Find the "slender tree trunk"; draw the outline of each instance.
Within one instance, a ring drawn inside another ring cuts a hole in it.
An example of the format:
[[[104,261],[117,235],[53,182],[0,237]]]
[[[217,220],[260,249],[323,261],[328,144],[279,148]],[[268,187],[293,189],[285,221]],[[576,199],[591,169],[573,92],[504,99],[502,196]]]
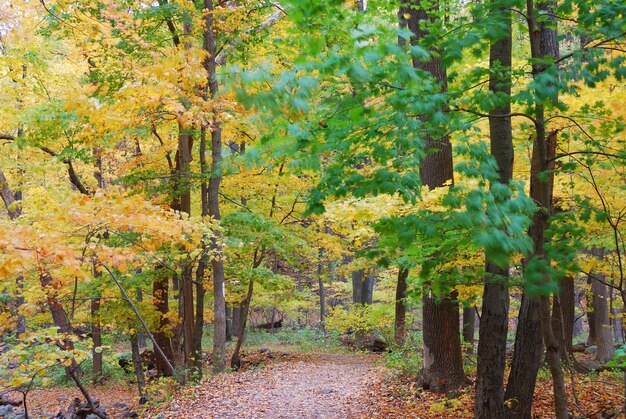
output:
[[[22,211],[21,206],[19,202],[16,198],[14,193],[9,187],[5,175],[0,168],[0,195],[3,201],[8,212],[9,218],[14,219],[20,216]]]
[[[143,330],[139,330],[137,336],[137,337],[139,348],[145,348],[147,347],[146,336],[144,331]],[[143,293],[141,289],[137,289],[137,302],[139,303],[143,302]]]
[[[16,219],[21,215],[22,211],[20,200],[17,194],[12,191],[9,186],[5,176],[0,168],[0,195],[5,205],[10,219]],[[20,274],[16,279],[18,295],[16,301],[16,310],[19,312],[20,306],[24,303],[23,292],[23,278]],[[26,327],[25,317],[18,313],[17,318],[17,325],[16,329],[18,334],[25,333]]]
[[[462,387],[468,384],[463,368],[459,321],[459,308],[455,292],[442,298],[440,304],[431,294],[429,288],[425,285],[424,292],[423,321],[424,335],[424,366],[421,379],[423,386],[434,391],[446,391]],[[421,162],[420,175],[422,183],[432,189],[440,187],[454,181],[453,168],[452,149],[449,136],[445,135],[439,138],[426,134],[425,143],[425,150],[437,150],[426,155]],[[431,22],[438,18],[439,2],[423,2],[419,0],[403,0],[401,4],[399,14],[401,26],[406,26],[412,32],[411,43],[415,43],[429,34],[425,22]],[[431,74],[436,81],[440,83],[442,92],[447,92],[447,71],[443,66],[439,55],[434,55],[428,62],[422,62],[416,57],[412,58],[413,66]]]
[[[565,277],[560,282],[560,289],[559,294],[554,296],[553,301],[553,307],[552,320],[554,332],[559,341],[560,353],[561,358],[564,364],[569,363],[572,352],[572,345],[575,310],[575,301],[574,297],[575,293],[574,283],[574,279],[570,277]]]
[[[231,360],[230,366],[237,369],[241,367],[240,352],[245,336],[245,331],[248,315],[250,305],[253,293],[254,285],[254,281],[250,280],[249,282],[247,294],[242,306],[242,314],[241,312],[242,319],[240,328],[238,332],[236,345],[235,346]]]
[[[597,350],[596,355],[596,361],[602,365],[614,357],[614,339],[612,327],[610,323],[608,304],[608,297],[607,286],[599,280],[593,279],[592,284],[593,306],[596,335]],[[603,280],[605,279],[603,275],[598,273],[596,276]]]
[[[183,354],[185,366],[190,367],[194,364],[195,354],[196,347],[194,341],[195,332],[194,319],[195,314],[194,309],[194,301],[192,275],[192,269],[191,265],[185,265],[181,273],[182,293],[181,291],[182,305],[183,345]]]
[[[396,290],[395,301],[394,337],[394,342],[400,349],[404,344],[406,336],[406,301],[407,279],[410,270],[401,266],[398,271]]]
[[[597,342],[596,325],[595,317],[593,309],[593,293],[591,289],[593,282],[591,275],[589,275],[587,279],[587,283],[590,288],[586,293],[586,310],[588,326],[589,331],[587,340],[585,345],[589,346],[596,345]]]
[[[320,315],[320,326],[323,331],[324,329],[324,322],[326,309],[325,306],[325,291],[323,277],[323,264],[322,259],[324,251],[321,247],[318,252],[319,257],[317,269],[318,282],[319,288]]]
[[[132,333],[130,337],[132,361],[137,381],[138,390],[140,398],[143,398],[145,395],[145,390],[146,386],[142,363],[139,344],[138,337],[136,333]]]
[[[508,322],[509,296],[507,283],[508,279],[508,267],[498,267],[486,259],[486,273],[484,283],[483,299],[477,355],[477,372],[475,406],[474,414],[476,418],[504,418],[504,384],[503,379],[505,371]],[[499,15],[503,27],[501,37],[493,41],[490,47],[490,68],[492,72],[489,85],[491,91],[505,94],[508,99],[511,94],[511,81],[510,70],[512,59],[512,27],[511,10],[499,8],[491,12]],[[491,152],[498,164],[499,182],[506,184],[511,180],[514,158],[511,117],[501,117],[511,112],[510,99],[505,104],[491,111],[489,119],[490,141]]]
[[[91,298],[91,330],[93,345],[92,349],[93,371],[93,384],[97,383],[102,378],[103,368],[102,339],[102,330],[98,316],[98,312],[100,308],[101,300],[99,297]]]
[[[214,327],[213,352],[214,372],[222,372],[225,368],[226,321],[225,304],[224,262],[220,256],[212,259],[213,277],[214,307]],[[213,118],[211,129],[211,144],[212,148],[211,155],[211,174],[207,191],[209,214],[217,223],[221,220],[219,205],[219,192],[222,175],[222,130],[220,116],[216,113]],[[215,101],[218,97],[218,84],[216,72],[217,67],[216,56],[216,38],[214,22],[214,9],[213,0],[204,0],[205,20],[203,47],[207,54],[203,64],[208,75],[207,85],[209,97]],[[222,255],[222,248],[219,230],[213,230],[212,246],[218,255]]]
[[[158,323],[157,328],[153,333],[156,344],[162,349],[163,353],[167,359],[164,359],[160,353],[155,353],[155,363],[159,374],[169,377],[172,373],[167,362],[173,361],[174,357],[169,337],[170,322],[168,317],[169,309],[169,293],[168,278],[164,273],[159,270],[156,277],[153,282],[153,306],[157,309],[158,315]]]
[[[468,346],[466,352],[468,354],[472,354],[474,351],[474,342],[476,314],[475,307],[473,306],[463,306],[462,317],[462,332],[463,342]]]
[[[539,207],[533,218],[529,233],[534,243],[534,249],[530,259],[544,260],[543,263],[549,263],[544,249],[545,233],[552,210],[553,174],[544,175],[547,171],[553,169],[557,131],[547,134],[546,128],[545,103],[548,99],[542,98],[543,92],[535,92],[535,135],[531,165],[531,181],[530,194]],[[536,7],[533,0],[527,0],[527,10],[531,55],[536,61],[533,65],[533,77],[541,84],[540,78],[552,68],[542,62],[547,56],[555,60],[559,56],[554,15],[555,3],[551,1],[537,2]],[[554,393],[555,414],[558,419],[568,418],[567,403],[567,396],[564,383],[564,376],[560,360],[559,343],[552,329],[550,298],[546,296],[536,297],[539,314],[539,323],[546,350],[546,359],[551,371]],[[520,400],[520,404],[531,406],[534,387],[534,381],[522,394],[530,399]],[[550,281],[549,274],[545,270],[542,282],[539,286],[548,285]],[[538,368],[538,364],[533,361],[522,368]],[[532,348],[522,347],[522,351],[529,352]],[[552,97],[548,100],[556,101],[559,97]],[[526,319],[520,318],[520,324],[524,323]],[[546,16],[539,20],[538,16]]]

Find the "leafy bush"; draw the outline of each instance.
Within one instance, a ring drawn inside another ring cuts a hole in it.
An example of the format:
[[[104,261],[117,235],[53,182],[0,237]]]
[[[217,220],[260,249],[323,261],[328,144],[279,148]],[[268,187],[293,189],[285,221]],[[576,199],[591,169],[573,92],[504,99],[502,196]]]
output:
[[[389,340],[393,333],[393,306],[386,304],[381,304],[375,303],[370,305],[354,304],[349,305],[347,309],[340,307],[331,308],[326,319],[326,325],[328,330],[336,333],[343,334],[350,332],[358,333],[362,332],[367,334],[371,333],[378,334]]]

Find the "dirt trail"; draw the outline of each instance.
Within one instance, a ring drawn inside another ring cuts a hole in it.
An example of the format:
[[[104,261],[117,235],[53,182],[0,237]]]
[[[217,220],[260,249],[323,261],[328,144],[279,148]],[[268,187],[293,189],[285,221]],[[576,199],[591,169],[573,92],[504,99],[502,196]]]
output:
[[[223,374],[204,383],[189,394],[181,396],[149,417],[158,418],[337,418],[368,417],[368,390],[375,382],[380,380],[381,369],[374,366],[376,356],[347,354],[315,354],[306,356],[303,360],[272,365],[265,368],[233,374]]]

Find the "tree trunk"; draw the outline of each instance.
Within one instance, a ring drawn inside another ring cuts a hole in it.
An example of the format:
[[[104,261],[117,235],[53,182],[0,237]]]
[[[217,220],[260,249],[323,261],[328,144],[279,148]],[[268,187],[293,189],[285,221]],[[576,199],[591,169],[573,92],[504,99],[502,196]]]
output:
[[[404,345],[404,343],[406,336],[406,301],[407,279],[410,270],[401,266],[398,271],[396,291],[395,302],[394,336],[394,342],[399,349]]]
[[[593,278],[589,275],[587,279],[587,283],[590,287],[589,291],[586,294],[586,310],[588,326],[589,331],[587,340],[585,345],[589,346],[596,345],[597,341],[596,324],[595,317],[593,309],[593,293],[591,290],[593,283]]]
[[[360,269],[351,273],[352,280],[353,296],[353,304],[364,304],[364,297],[363,292],[364,286],[363,286],[365,279],[365,273],[364,269]]]
[[[507,418],[531,418],[531,410],[535,384],[543,350],[539,313],[539,298],[532,298],[524,294],[522,298],[514,347],[514,352],[508,379],[508,383],[504,397]]]
[[[596,361],[603,364],[613,358],[614,352],[614,339],[612,327],[610,323],[608,304],[608,297],[607,286],[601,280],[605,280],[604,275],[598,273],[596,275],[600,280],[593,279],[592,284],[593,306],[596,336],[597,349],[596,356]]]
[[[198,378],[202,378],[202,367],[204,356],[202,349],[202,341],[204,330],[204,302],[206,291],[204,281],[205,271],[208,264],[208,256],[205,254],[201,256],[196,272],[196,309],[193,336],[194,334],[194,356],[196,372],[198,374]]]
[[[243,303],[241,311],[242,311],[241,315],[242,319],[239,331],[238,330],[237,341],[233,353],[230,364],[231,368],[240,368],[241,364],[240,356],[240,352],[245,336],[245,329],[250,305],[253,293],[254,281],[250,280],[249,283],[246,298]]]
[[[463,370],[459,321],[459,307],[456,301],[456,292],[442,298],[438,304],[426,285],[424,291],[423,321],[424,335],[424,367],[421,380],[424,387],[437,391],[446,391],[462,387],[469,384]],[[430,151],[422,160],[420,168],[420,176],[422,183],[432,189],[454,182],[451,140],[447,135],[437,138],[427,134],[425,138],[425,150]],[[399,14],[401,25],[407,27],[412,33],[411,44],[429,35],[427,27],[423,22],[438,20],[439,2],[423,2],[419,0],[403,0],[401,4]],[[447,72],[442,64],[440,55],[434,54],[428,62],[421,61],[416,57],[412,57],[413,67],[429,72],[440,84],[442,93],[447,91]]]
[[[242,316],[243,310],[244,302],[238,302],[233,304],[232,313],[233,311],[232,320],[232,329],[233,337],[237,337],[239,334],[242,327],[243,319],[243,314]]]
[[[212,258],[214,303],[214,322],[213,355],[214,371],[218,373],[224,371],[225,367],[226,322],[224,268],[224,264],[221,257]],[[219,192],[222,175],[222,128],[219,114],[215,113],[211,126],[211,172],[207,193],[207,199],[210,216],[217,222],[221,221],[219,206]],[[214,22],[214,9],[213,0],[204,0],[205,18],[205,24],[203,40],[203,48],[207,55],[204,61],[204,67],[207,72],[207,80],[209,97],[216,101],[218,96],[218,82],[216,72],[217,66],[216,55],[216,36]],[[220,256],[223,251],[221,243],[219,230],[213,230],[212,247]]]
[[[168,278],[160,269],[156,277],[153,282],[153,306],[156,308],[159,315],[157,329],[153,334],[156,343],[162,349],[163,353],[167,359],[163,358],[160,353],[155,353],[155,362],[158,373],[164,376],[170,376],[171,372],[168,363],[174,359],[173,353],[169,337],[170,322],[168,317],[169,309],[169,293]]]
[[[145,395],[145,390],[146,386],[142,363],[139,344],[138,337],[136,333],[132,333],[130,336],[131,349],[132,359],[134,370],[137,380],[138,390],[140,398],[143,398]]]
[[[93,371],[93,384],[97,383],[102,378],[103,368],[102,339],[101,333],[103,332],[99,322],[98,313],[100,307],[101,299],[97,297],[91,299],[91,330],[93,345],[92,349]]]
[[[467,346],[466,353],[471,354],[473,353],[475,329],[476,312],[474,306],[463,306],[462,317],[462,333],[463,341]]]
[[[573,331],[575,312],[575,301],[574,297],[575,293],[574,283],[574,279],[570,277],[565,277],[560,282],[560,289],[559,294],[554,296],[553,301],[553,307],[552,320],[554,332],[559,341],[560,355],[563,363],[569,363],[570,357],[572,350]]]
[[[544,92],[535,92],[536,96],[534,107],[535,135],[533,147],[531,166],[530,194],[540,209],[535,213],[529,232],[534,244],[533,254],[529,258],[549,265],[544,248],[545,236],[549,218],[552,213],[553,173],[544,174],[554,167],[557,131],[548,134],[546,130],[545,104],[549,101],[555,102],[559,99],[556,95],[543,99]],[[543,74],[551,68],[545,64],[545,57],[557,59],[559,55],[554,14],[555,5],[552,1],[538,2],[536,6],[532,0],[527,1],[527,11],[531,56],[535,61],[532,71],[533,77],[541,85]],[[539,311],[539,324],[546,350],[546,359],[551,370],[554,393],[555,416],[560,419],[568,417],[567,404],[567,396],[564,383],[564,377],[559,354],[559,342],[554,334],[552,327],[550,301],[549,296],[536,297],[537,302],[532,308]],[[528,387],[520,390],[524,399],[517,399],[525,412],[530,412],[535,383],[524,382]],[[551,279],[545,267],[543,277],[537,285],[540,289],[549,285]],[[520,316],[520,325],[524,331],[529,325],[524,324],[536,319],[534,313],[528,320]],[[540,366],[532,360],[528,365],[515,364],[517,368],[536,368]],[[516,346],[516,350],[520,350],[526,353],[531,352],[533,348]],[[537,324],[530,325],[536,328]]]
[[[183,339],[183,353],[184,365],[188,368],[194,364],[195,354],[195,348],[194,337],[195,333],[194,318],[195,314],[194,309],[194,301],[192,275],[192,269],[191,265],[187,264],[183,267],[181,274],[182,291],[180,294],[182,301],[182,313]]]
[[[576,283],[577,282],[573,281],[574,295],[574,316],[573,333],[573,337],[579,337],[583,332],[583,316],[576,316],[576,308],[582,309],[581,300],[581,296],[584,292],[576,287]]]
[[[486,273],[484,283],[482,311],[479,329],[479,340],[477,358],[477,373],[474,418],[499,418],[504,416],[504,377],[506,361],[506,349],[508,325],[509,294],[507,286],[508,276],[508,267],[499,267],[486,260]],[[492,72],[488,88],[493,92],[503,93],[508,99],[511,94],[511,81],[510,70],[512,59],[512,27],[511,10],[500,8],[492,12],[498,13],[502,20],[503,30],[501,38],[493,41],[490,47],[490,68]],[[511,113],[510,98],[504,105],[491,111],[489,119],[490,141],[490,151],[498,164],[499,182],[507,184],[511,180],[514,157],[511,118],[499,116]],[[502,74],[499,78],[496,74]]]
[[[434,296],[430,294],[429,290],[425,290],[423,298],[424,311],[423,309],[424,367],[419,383],[422,387],[433,392],[448,392],[465,386],[469,383],[464,373],[463,367],[460,336],[459,313],[459,306],[456,300],[457,294],[454,292],[437,302]]]
[[[14,219],[20,216],[22,211],[18,201],[14,193],[9,187],[5,175],[0,168],[0,195],[3,201],[8,212],[9,218]]]
[[[324,329],[324,322],[326,309],[325,306],[325,291],[323,277],[323,264],[322,260],[323,254],[323,250],[321,247],[319,250],[319,258],[318,262],[317,271],[319,290],[320,315],[320,326],[323,331]]]
[[[147,347],[146,336],[144,331],[143,330],[139,330],[137,336],[137,337],[139,348],[145,348]],[[143,293],[141,289],[137,289],[137,302],[139,303],[143,302]]]

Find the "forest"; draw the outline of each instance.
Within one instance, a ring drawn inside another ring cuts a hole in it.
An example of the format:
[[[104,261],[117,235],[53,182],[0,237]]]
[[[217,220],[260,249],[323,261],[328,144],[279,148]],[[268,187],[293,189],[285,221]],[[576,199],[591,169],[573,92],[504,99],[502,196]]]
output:
[[[626,1],[620,0],[49,0],[0,1],[0,235],[0,418],[218,417],[315,418],[331,417],[626,418],[626,83]]]

